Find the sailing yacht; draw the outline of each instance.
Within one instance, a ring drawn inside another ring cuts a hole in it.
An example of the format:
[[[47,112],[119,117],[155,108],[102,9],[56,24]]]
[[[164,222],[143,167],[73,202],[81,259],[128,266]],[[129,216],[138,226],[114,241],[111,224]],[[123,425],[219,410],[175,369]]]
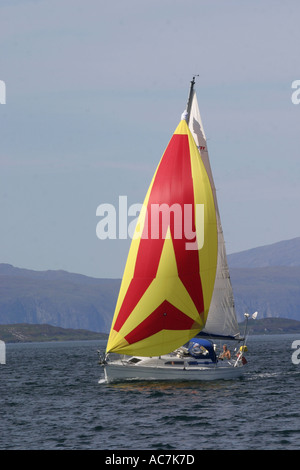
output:
[[[244,339],[240,335],[235,309],[223,234],[214,183],[207,148],[207,144],[195,91],[195,76],[190,85],[187,107],[159,163],[145,198],[130,248],[107,344],[105,357],[99,361],[104,367],[105,382],[121,380],[204,380],[233,379],[242,376],[246,365]],[[217,349],[217,340],[224,342],[234,340],[240,343],[230,358],[220,356]]]

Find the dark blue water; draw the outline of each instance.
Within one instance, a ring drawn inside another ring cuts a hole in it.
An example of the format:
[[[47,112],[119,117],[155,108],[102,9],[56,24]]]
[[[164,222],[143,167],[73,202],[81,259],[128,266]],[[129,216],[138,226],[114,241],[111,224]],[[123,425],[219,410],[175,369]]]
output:
[[[6,350],[6,365],[0,365],[0,449],[51,450],[61,449],[136,450],[173,450],[226,449],[230,450],[253,449],[300,449],[300,365],[292,364],[292,342],[299,336],[250,336],[248,343],[248,363],[245,377],[234,381],[221,381],[209,383],[154,383],[98,384],[103,371],[98,364],[97,349],[104,349],[105,344],[93,341],[84,342],[8,344]]]

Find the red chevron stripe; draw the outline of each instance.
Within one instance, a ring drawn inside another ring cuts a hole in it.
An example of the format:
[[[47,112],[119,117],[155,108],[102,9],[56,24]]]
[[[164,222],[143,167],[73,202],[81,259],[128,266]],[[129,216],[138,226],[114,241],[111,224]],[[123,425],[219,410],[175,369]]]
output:
[[[140,341],[162,330],[186,330],[191,329],[194,321],[168,302],[169,301],[164,301],[156,310],[137,327],[125,337],[126,341],[130,344]]]

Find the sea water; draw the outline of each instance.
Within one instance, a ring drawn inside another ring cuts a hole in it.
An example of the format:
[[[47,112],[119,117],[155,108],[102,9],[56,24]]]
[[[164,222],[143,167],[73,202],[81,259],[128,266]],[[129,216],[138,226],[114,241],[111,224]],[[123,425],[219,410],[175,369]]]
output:
[[[249,336],[246,372],[244,377],[239,380],[207,382],[137,382],[106,384],[103,379],[103,371],[98,362],[97,350],[104,351],[106,342],[93,341],[17,344],[6,344],[6,365],[0,365],[0,449],[22,450],[161,450],[245,450],[249,449],[266,450],[272,449],[289,450],[300,448],[300,366],[292,360],[294,340],[300,340],[299,335],[286,335],[268,336]]]

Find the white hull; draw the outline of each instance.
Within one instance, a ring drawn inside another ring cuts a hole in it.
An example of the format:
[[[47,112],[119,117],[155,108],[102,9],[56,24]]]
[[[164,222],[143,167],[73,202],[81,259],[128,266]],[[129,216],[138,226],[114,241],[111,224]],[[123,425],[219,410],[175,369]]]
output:
[[[153,381],[157,380],[166,381],[201,381],[224,380],[236,379],[242,376],[245,368],[242,364],[234,366],[234,362],[224,361],[220,361],[216,363],[205,361],[198,361],[197,365],[189,365],[187,360],[181,361],[176,358],[169,356],[163,356],[158,358],[138,358],[141,360],[137,363],[130,362],[127,360],[118,360],[106,363],[104,366],[105,379],[107,383],[117,381],[132,380]],[[184,363],[179,365],[175,363]]]

